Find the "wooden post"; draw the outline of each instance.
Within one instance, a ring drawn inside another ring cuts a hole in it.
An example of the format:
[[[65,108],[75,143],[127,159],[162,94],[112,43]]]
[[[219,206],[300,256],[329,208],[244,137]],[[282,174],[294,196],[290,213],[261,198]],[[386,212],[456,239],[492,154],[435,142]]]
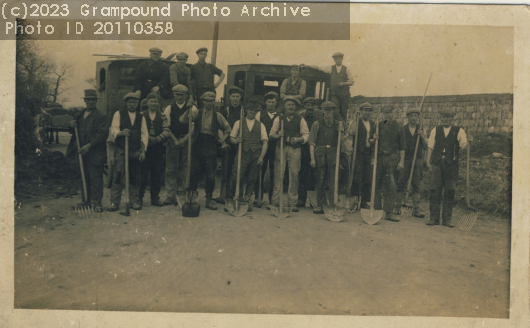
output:
[[[218,42],[219,22],[220,21],[216,21],[214,24],[213,44],[212,47],[211,61],[210,61],[212,65],[216,65],[217,48]]]

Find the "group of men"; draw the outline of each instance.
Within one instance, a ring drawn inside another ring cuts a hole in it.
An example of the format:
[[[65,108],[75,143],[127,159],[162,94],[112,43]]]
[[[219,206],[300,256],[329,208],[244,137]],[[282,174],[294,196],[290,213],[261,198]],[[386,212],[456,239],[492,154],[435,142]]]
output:
[[[413,215],[423,219],[424,215],[420,209],[420,183],[425,150],[427,165],[433,172],[430,187],[430,225],[440,224],[440,204],[443,190],[443,224],[452,228],[451,218],[458,172],[459,150],[467,145],[465,131],[452,125],[454,113],[448,108],[441,111],[442,125],[433,129],[428,140],[418,124],[420,109],[409,109],[407,113],[408,124],[403,126],[394,119],[394,105],[385,105],[374,122],[372,105],[365,103],[360,106],[360,119],[348,120],[349,87],[354,83],[350,73],[342,64],[343,54],[337,53],[332,56],[335,62],[331,69],[331,101],[326,101],[319,106],[315,98],[305,96],[305,81],[299,78],[300,66],[292,66],[292,75],[281,84],[280,95],[270,91],[260,100],[251,97],[242,107],[243,90],[235,86],[229,88],[230,104],[220,112],[214,109],[215,87],[223,81],[224,73],[204,61],[208,51],[202,47],[197,52],[200,58],[196,72],[205,80],[213,81],[213,74],[220,73],[219,83],[198,88],[196,83],[189,84],[197,74],[184,70],[181,62],[171,66],[177,73],[172,78],[172,104],[160,109],[161,85],[149,84],[150,89],[138,88],[124,96],[125,108],[115,112],[109,129],[105,124],[105,116],[96,109],[97,95],[95,90],[86,90],[84,98],[87,106],[71,123],[71,130],[79,129],[80,146],[87,184],[87,195],[83,196],[98,212],[102,211],[103,179],[103,165],[106,161],[105,141],[115,143],[114,161],[109,211],[115,211],[119,209],[124,181],[128,177],[131,186],[128,199],[133,209],[141,210],[148,176],[151,177],[151,206],[176,205],[184,200],[191,203],[198,203],[198,183],[201,178],[205,179],[206,208],[217,210],[216,202],[222,203],[235,198],[248,203],[251,212],[253,194],[255,203],[261,202],[258,181],[261,173],[262,193],[268,193],[270,206],[278,207],[284,188],[284,173],[288,172],[288,196],[286,204],[294,213],[306,206],[307,190],[315,190],[317,195],[313,213],[322,215],[324,206],[334,206],[335,173],[338,147],[340,142],[339,133],[357,143],[351,194],[359,200],[360,208],[384,209],[386,220],[398,222],[402,198],[414,162],[412,179]],[[218,199],[213,199],[218,152],[219,148],[228,160],[223,162],[225,190]],[[166,158],[165,183],[167,198],[163,201],[159,199],[164,151]],[[370,199],[374,150],[377,149],[375,199]],[[161,53],[161,49],[151,48],[151,69]],[[139,113],[137,108],[145,93],[147,109]],[[236,196],[238,171],[242,178],[240,194]],[[269,189],[265,190],[264,178],[268,169],[270,176]],[[125,176],[124,166],[128,159],[129,176]],[[150,69],[143,63],[137,74]],[[284,109],[282,113],[277,113],[281,102]],[[188,166],[188,153],[191,153],[191,166]],[[70,145],[75,149],[75,134]],[[237,164],[239,148],[241,161]],[[177,53],[177,60],[184,58]],[[128,146],[128,158],[124,154]],[[185,178],[189,170],[190,180]],[[192,149],[188,149],[191,138]]]

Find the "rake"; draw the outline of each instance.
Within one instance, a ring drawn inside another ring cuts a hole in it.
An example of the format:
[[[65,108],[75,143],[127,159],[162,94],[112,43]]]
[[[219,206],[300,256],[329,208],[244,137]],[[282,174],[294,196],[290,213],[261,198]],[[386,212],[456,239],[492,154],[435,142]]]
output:
[[[79,152],[80,148],[79,134],[78,131],[77,126],[75,126],[75,135],[78,153],[78,158],[80,166],[80,171],[82,180],[83,192],[82,199],[82,203],[80,203],[75,206],[75,210],[76,214],[84,217],[88,217],[95,212],[92,207],[87,200],[87,196],[88,198],[86,181],[85,177],[83,161],[83,155]]]

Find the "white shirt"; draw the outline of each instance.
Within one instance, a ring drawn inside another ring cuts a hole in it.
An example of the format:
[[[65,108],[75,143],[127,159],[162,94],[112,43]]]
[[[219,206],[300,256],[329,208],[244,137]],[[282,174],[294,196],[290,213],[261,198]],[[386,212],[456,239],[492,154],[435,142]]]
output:
[[[235,122],[230,134],[230,137],[237,138],[239,133],[239,124],[239,120]],[[268,138],[266,130],[264,124],[261,124],[261,133],[260,131],[262,141],[268,141]],[[256,121],[256,119],[252,120],[245,118],[249,131],[251,131],[253,128]]]
[[[120,131],[120,112],[116,111],[113,118],[110,128],[108,141],[115,142],[117,135]],[[148,141],[149,136],[145,118],[142,115],[141,132],[141,141],[144,147],[144,150],[147,150]],[[136,118],[136,115],[140,115],[136,111],[132,112],[128,111],[129,117],[131,121],[133,125]]]
[[[459,143],[460,148],[463,149],[467,146],[467,136],[465,132],[462,128],[460,128],[457,136],[457,140]],[[435,144],[436,128],[437,127],[433,128],[430,134],[428,142],[428,148],[433,149],[434,149]],[[447,128],[443,127],[445,137],[447,137],[452,126],[451,126]],[[445,147],[444,150],[445,152]]]
[[[267,111],[266,111],[269,117],[272,119],[274,118],[274,115],[276,115],[276,111],[272,113],[271,113]],[[258,121],[262,121],[260,120],[261,118],[261,111],[257,113],[255,119]]]

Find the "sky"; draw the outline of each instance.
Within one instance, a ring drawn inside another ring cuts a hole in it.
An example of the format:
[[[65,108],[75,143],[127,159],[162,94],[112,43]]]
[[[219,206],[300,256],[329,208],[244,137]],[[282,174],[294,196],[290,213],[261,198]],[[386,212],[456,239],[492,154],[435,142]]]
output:
[[[219,40],[218,45],[217,66],[226,73],[228,65],[251,63],[280,64],[333,65],[332,54],[338,51],[345,53],[343,64],[349,68],[353,74],[355,83],[351,90],[352,96],[382,97],[389,96],[422,96],[430,76],[433,72],[427,95],[443,95],[493,93],[513,93],[514,46],[513,41],[513,29],[509,27],[475,26],[419,25],[351,24],[351,40],[337,41],[231,41]],[[163,50],[163,57],[175,52],[185,52],[189,54],[188,64],[197,62],[195,50],[203,46],[212,48],[212,41],[38,41],[42,54],[58,62],[65,62],[74,67],[67,82],[70,89],[65,95],[68,101],[63,102],[63,106],[85,106],[82,98],[84,89],[91,88],[84,80],[96,76],[96,62],[107,60],[92,54],[124,54],[147,56],[149,47],[156,46]],[[223,34],[222,23],[219,32],[221,38]],[[219,86],[218,98],[223,89]]]

